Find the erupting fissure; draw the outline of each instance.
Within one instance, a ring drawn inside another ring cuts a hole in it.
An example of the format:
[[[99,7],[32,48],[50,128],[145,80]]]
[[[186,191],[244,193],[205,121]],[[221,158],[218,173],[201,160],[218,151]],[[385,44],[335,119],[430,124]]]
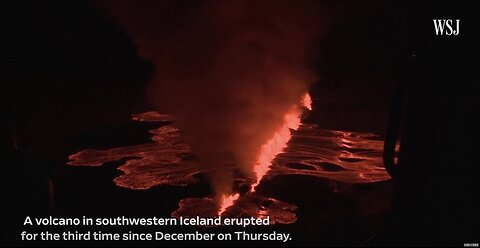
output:
[[[240,195],[237,192],[236,194],[230,195],[222,195],[221,200],[220,198],[221,203],[219,213],[220,216],[226,209],[234,204],[234,201],[238,199]]]
[[[257,1],[253,0],[211,1],[156,1],[146,4],[128,1],[99,1],[94,3],[129,34],[140,55],[151,62],[155,69],[146,89],[146,99],[159,113],[169,113],[175,120],[174,125],[180,130],[181,136],[195,157],[196,161],[182,161],[182,156],[174,157],[183,162],[191,164],[205,175],[215,193],[215,207],[224,210],[236,200],[232,194],[248,191],[244,185],[233,185],[238,174],[248,178],[246,183],[256,186],[268,171],[272,160],[286,147],[291,136],[290,129],[298,129],[303,105],[309,109],[309,98],[305,95],[311,83],[317,81],[316,69],[311,66],[317,55],[312,49],[318,44],[318,40],[327,30],[323,4],[316,1]],[[236,186],[240,186],[239,190],[231,190]]]
[[[281,175],[301,175],[321,178],[340,183],[353,184],[365,184],[389,180],[390,178],[383,166],[383,142],[376,134],[359,132],[323,130],[314,124],[301,123],[296,132],[291,131],[291,137],[286,148],[274,157],[274,162],[267,166],[264,176],[258,179],[269,179]],[[136,145],[112,148],[103,150],[91,149],[80,151],[70,156],[68,164],[72,166],[100,166],[116,161],[126,161],[118,168],[123,174],[114,179],[114,183],[120,187],[136,190],[146,190],[159,185],[170,185],[181,186],[192,185],[200,181],[194,176],[209,171],[188,159],[184,160],[179,154],[191,154],[191,149],[180,137],[180,130],[172,124],[164,124],[160,127],[150,130],[152,142]],[[295,214],[296,206],[252,191],[245,193],[244,180],[238,180],[239,186],[236,190],[229,189],[231,194],[218,194],[216,198],[208,197],[182,199],[179,203],[179,208],[172,213],[172,217],[191,216],[211,217],[220,213],[225,217],[245,216],[259,218],[269,216],[271,223],[294,223],[297,219]],[[172,118],[155,112],[135,114],[134,119],[143,122],[163,122]],[[285,120],[295,120],[298,115],[291,116]],[[260,156],[260,145],[256,155]],[[250,185],[258,181],[252,179]],[[251,175],[253,179],[254,172],[252,167]],[[215,167],[217,171],[224,167]]]
[[[256,162],[254,167],[255,181],[251,186],[250,192],[255,192],[255,189],[261,180],[268,172],[273,161],[277,155],[283,152],[292,136],[291,130],[297,130],[301,124],[301,119],[302,109],[297,106],[299,105],[294,105],[291,109],[284,117],[283,123],[279,129],[274,133],[273,137],[261,146],[257,161]],[[232,195],[222,195],[220,204],[219,215],[220,215],[229,207],[233,205],[235,201],[239,198],[239,193]],[[302,107],[312,111],[311,102],[311,98],[309,94],[305,93],[301,101]]]

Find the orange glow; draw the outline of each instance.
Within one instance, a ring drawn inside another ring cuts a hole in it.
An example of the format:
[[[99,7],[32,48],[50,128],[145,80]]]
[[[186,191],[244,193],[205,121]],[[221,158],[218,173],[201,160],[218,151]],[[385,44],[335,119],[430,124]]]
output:
[[[297,130],[301,124],[301,112],[295,104],[290,111],[284,117],[284,122],[280,129],[275,132],[274,136],[265,143],[261,148],[256,164],[254,168],[254,172],[256,177],[256,182],[252,186],[251,190],[253,191],[263,177],[270,170],[270,166],[277,155],[281,153],[287,146],[288,141],[291,139],[291,130]],[[302,102],[303,106],[311,110],[311,99],[310,94],[306,93],[303,98]]]
[[[260,180],[264,177],[270,169],[270,166],[277,155],[281,153],[287,146],[288,141],[291,139],[291,130],[297,130],[301,124],[301,111],[295,104],[288,113],[284,117],[284,121],[281,127],[275,133],[272,138],[267,141],[261,148],[254,170],[256,180],[251,187],[251,191],[255,191],[255,187],[259,184]],[[219,216],[239,198],[239,194],[235,194],[233,195],[222,195],[220,205]],[[310,96],[307,92],[301,101],[303,106],[311,110],[311,100]]]
[[[300,118],[295,108],[292,112],[287,113],[284,118],[284,123],[279,130],[275,132],[274,136],[263,145],[262,145],[256,165],[254,168],[254,172],[256,177],[256,182],[252,186],[252,191],[256,187],[262,178],[269,170],[273,159],[287,147],[287,144],[291,137],[291,133],[290,129],[296,130],[300,125]]]
[[[312,100],[310,95],[308,94],[310,93],[306,93],[303,98],[302,102],[304,107],[305,107],[310,110],[312,110]]]
[[[305,109],[302,105],[301,97],[297,106],[292,106],[284,117],[284,121],[269,141],[264,144],[262,154],[258,153],[256,158],[259,162],[256,169],[250,172],[262,176],[250,183],[257,185],[264,175],[273,178],[280,175],[300,175],[321,178],[349,184],[365,184],[384,181],[392,179],[384,169],[382,155],[384,143],[377,134],[361,132],[324,130],[317,125],[300,123],[299,117]],[[179,128],[171,123],[151,130],[151,142],[128,146],[117,147],[103,150],[91,149],[80,151],[70,156],[68,164],[72,166],[101,166],[113,162],[123,162],[117,169],[123,173],[113,180],[117,186],[135,190],[145,190],[160,185],[185,186],[200,182],[194,175],[210,171],[200,167],[196,161],[184,160],[179,154],[191,154],[190,146],[182,141]],[[269,216],[279,223],[294,223],[296,219],[295,211],[296,206],[275,200],[267,196],[261,196],[252,191],[256,189],[251,187],[251,191],[243,194],[217,193],[216,197],[186,198],[180,201],[178,210],[172,213],[173,217],[190,216],[211,217],[215,215],[236,216],[239,212],[243,216]],[[164,122],[168,116],[153,112],[134,114],[134,120],[145,122]],[[226,169],[220,163],[217,168],[212,166],[211,170]],[[282,149],[274,148],[281,145],[283,139],[284,144]],[[397,142],[396,154],[400,146]],[[288,129],[295,129],[299,129],[294,132]],[[261,163],[265,167],[258,167]]]
[[[239,197],[239,193],[232,195],[222,195],[220,205],[221,206],[219,211],[219,215],[220,215],[229,207],[233,205],[234,201],[236,201]]]

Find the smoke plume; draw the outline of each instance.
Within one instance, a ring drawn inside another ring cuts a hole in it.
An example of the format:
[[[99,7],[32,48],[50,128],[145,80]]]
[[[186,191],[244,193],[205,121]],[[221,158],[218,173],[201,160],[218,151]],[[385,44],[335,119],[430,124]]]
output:
[[[306,1],[115,1],[110,3],[98,2],[99,6],[118,22],[132,37],[142,56],[152,61],[156,68],[156,73],[147,90],[147,99],[161,112],[173,115],[194,153],[203,166],[221,167],[232,163],[244,177],[251,178],[253,168],[261,147],[282,124],[284,115],[299,101],[316,77],[309,65],[316,37],[322,32],[321,26],[322,15],[318,3]],[[221,171],[210,175],[212,185],[217,193],[228,193],[232,186],[232,175]]]

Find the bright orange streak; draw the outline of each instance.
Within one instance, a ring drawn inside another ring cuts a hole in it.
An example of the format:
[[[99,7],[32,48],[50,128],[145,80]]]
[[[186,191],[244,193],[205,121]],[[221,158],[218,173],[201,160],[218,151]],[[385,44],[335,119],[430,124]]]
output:
[[[284,123],[271,139],[266,142],[261,148],[254,171],[256,178],[256,182],[252,186],[251,190],[254,191],[254,187],[255,188],[266,173],[270,170],[270,166],[277,155],[281,153],[287,146],[288,141],[291,139],[291,129],[296,130],[298,129],[301,123],[300,114],[301,116],[301,112],[295,104],[291,110],[284,117]],[[311,98],[309,94],[305,93],[301,102],[303,106],[311,110]]]
[[[283,151],[283,149],[287,147],[287,144],[291,137],[291,133],[290,129],[296,130],[300,125],[300,118],[295,107],[291,112],[287,113],[284,118],[284,123],[279,130],[275,132],[274,136],[263,145],[262,146],[260,152],[254,171],[256,178],[256,182],[252,186],[252,191],[256,187],[265,174],[269,171],[269,168],[274,158]]]
[[[304,107],[305,107],[310,110],[312,110],[312,100],[310,95],[308,94],[310,93],[306,93],[303,98],[302,102]]]
[[[295,104],[288,113],[284,117],[283,125],[274,133],[273,137],[266,142],[261,148],[254,170],[256,181],[251,187],[251,192],[255,191],[255,188],[263,177],[270,170],[270,166],[277,155],[281,153],[287,146],[288,141],[291,139],[291,130],[297,130],[301,124],[301,111]],[[233,205],[234,201],[239,198],[239,193],[232,195],[222,195],[219,213],[220,216],[228,207]],[[303,106],[310,110],[311,110],[311,96],[306,92],[301,101]]]
[[[222,195],[220,205],[221,206],[219,211],[219,215],[220,215],[229,207],[233,205],[234,201],[238,199],[239,197],[239,193],[232,195]]]

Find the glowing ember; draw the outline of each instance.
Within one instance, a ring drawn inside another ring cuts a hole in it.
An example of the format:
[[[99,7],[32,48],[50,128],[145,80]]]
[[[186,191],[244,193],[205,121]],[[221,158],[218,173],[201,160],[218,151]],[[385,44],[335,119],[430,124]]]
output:
[[[311,96],[307,93],[306,93],[303,98],[302,102],[304,107],[305,107],[310,110],[312,110],[312,101]]]
[[[235,201],[239,198],[239,193],[232,195],[222,195],[221,199],[220,200],[220,208],[218,216],[219,215],[220,215],[229,207],[233,205]]]

